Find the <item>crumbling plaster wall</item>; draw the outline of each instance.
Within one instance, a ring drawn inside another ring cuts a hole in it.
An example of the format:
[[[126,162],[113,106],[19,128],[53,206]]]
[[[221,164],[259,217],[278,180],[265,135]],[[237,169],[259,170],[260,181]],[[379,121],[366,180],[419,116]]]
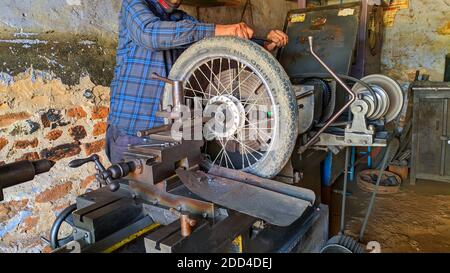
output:
[[[0,0],[0,165],[24,158],[32,159],[47,158],[56,160],[57,164],[51,172],[40,176],[33,181],[5,190],[5,201],[0,203],[0,252],[34,252],[49,251],[38,237],[47,236],[51,223],[62,209],[74,201],[77,195],[97,186],[93,180],[93,168],[86,166],[77,170],[68,169],[67,165],[70,160],[87,156],[97,151],[105,161],[103,149],[106,116],[108,111],[108,84],[112,76],[117,30],[117,14],[120,8],[121,0]],[[387,29],[383,56],[384,72],[406,81],[418,67],[424,70],[435,80],[442,79],[444,54],[450,52],[448,24],[449,0],[410,0],[410,8],[399,12],[394,26]],[[244,20],[255,28],[257,36],[263,37],[271,28],[282,28],[287,10],[295,8],[295,3],[288,3],[282,0],[252,0],[253,11],[244,13]],[[203,8],[183,7],[191,14],[209,22],[226,23],[238,22],[243,11],[239,8]]]
[[[431,80],[438,81],[443,81],[444,77],[445,61],[446,54],[450,54],[450,0],[410,0],[409,8],[405,9],[399,10],[396,17],[394,26],[386,28],[385,35],[382,59],[383,69],[385,73],[402,81],[413,80],[415,72],[418,69],[430,75]]]

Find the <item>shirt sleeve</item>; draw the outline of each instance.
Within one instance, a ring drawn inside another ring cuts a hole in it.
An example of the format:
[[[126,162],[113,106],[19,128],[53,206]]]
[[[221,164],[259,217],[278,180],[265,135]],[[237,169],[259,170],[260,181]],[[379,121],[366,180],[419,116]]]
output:
[[[215,24],[202,23],[191,19],[192,17],[188,16],[184,16],[182,20],[178,21],[163,21],[150,10],[143,0],[124,0],[123,3],[124,20],[132,40],[141,46],[154,50],[165,50],[181,48],[205,38],[214,36],[215,28]]]

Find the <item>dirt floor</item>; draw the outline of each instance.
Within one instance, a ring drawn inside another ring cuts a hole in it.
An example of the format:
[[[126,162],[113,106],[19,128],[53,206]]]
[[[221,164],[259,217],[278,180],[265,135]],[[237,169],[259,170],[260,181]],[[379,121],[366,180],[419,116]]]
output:
[[[418,181],[417,186],[412,186],[408,183],[404,183],[399,193],[391,195],[378,196],[363,242],[376,241],[380,243],[384,253],[450,253],[450,184],[425,181]],[[363,220],[372,194],[361,191],[355,182],[349,184],[349,192],[346,222],[346,234],[358,238]],[[340,198],[333,198],[334,202],[332,226],[338,229],[339,213],[339,206]],[[336,185],[335,189],[340,189],[341,185]],[[341,196],[335,191],[334,196]]]

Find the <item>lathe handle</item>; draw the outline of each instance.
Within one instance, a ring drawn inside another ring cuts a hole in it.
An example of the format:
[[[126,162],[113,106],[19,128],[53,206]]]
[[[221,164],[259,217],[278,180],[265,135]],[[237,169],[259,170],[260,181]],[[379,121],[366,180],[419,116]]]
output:
[[[85,164],[89,163],[90,162],[97,162],[95,161],[99,160],[99,156],[95,154],[87,158],[82,159],[78,159],[74,160],[69,163],[69,167],[74,168],[78,168]]]

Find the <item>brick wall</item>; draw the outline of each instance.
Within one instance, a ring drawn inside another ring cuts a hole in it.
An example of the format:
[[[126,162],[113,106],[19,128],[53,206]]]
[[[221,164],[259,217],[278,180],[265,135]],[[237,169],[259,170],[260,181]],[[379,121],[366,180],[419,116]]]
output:
[[[0,252],[33,252],[48,251],[39,236],[49,237],[48,232],[57,214],[66,207],[75,201],[76,196],[84,193],[88,188],[96,188],[93,166],[84,166],[78,169],[70,169],[67,165],[70,160],[88,156],[94,153],[99,153],[104,163],[108,163],[103,151],[109,100],[109,88],[95,85],[88,77],[81,78],[80,83],[74,86],[64,85],[61,80],[47,73],[29,69],[25,72],[10,78],[8,82],[0,80],[0,164],[9,163],[24,159],[35,160],[44,157],[58,162],[49,173],[41,175],[31,182],[5,190],[5,201],[0,203]]]

